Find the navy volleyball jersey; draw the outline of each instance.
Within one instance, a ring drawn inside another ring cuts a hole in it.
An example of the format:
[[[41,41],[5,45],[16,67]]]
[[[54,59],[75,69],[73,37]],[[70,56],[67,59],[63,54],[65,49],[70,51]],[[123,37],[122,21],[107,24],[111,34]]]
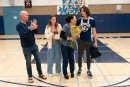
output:
[[[81,30],[80,36],[80,40],[87,41],[92,41],[91,33],[92,34],[91,32],[93,31],[91,29],[95,27],[96,27],[94,18],[90,17],[87,19],[83,19],[82,17],[78,19],[76,25],[76,26],[80,26]]]

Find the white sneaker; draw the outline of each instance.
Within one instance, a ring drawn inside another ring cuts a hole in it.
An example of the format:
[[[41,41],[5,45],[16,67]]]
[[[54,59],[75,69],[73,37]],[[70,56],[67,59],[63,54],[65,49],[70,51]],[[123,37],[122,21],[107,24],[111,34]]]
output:
[[[56,76],[60,75],[58,74],[60,73],[55,73]]]
[[[58,73],[55,73],[56,76],[60,75],[61,73],[62,72]]]
[[[49,77],[52,77],[52,74],[48,74]]]

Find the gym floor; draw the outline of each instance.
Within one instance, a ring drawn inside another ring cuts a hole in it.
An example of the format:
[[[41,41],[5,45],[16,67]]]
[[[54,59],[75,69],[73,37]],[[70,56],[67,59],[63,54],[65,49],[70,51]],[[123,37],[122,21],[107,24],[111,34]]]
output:
[[[53,75],[52,77],[49,77],[47,73],[47,48],[46,44],[47,42],[43,34],[38,35],[34,36],[36,37],[36,41],[39,48],[41,61],[42,63],[42,69],[43,73],[49,78],[46,80],[42,80],[38,78],[38,74],[36,69],[35,62],[32,55],[32,67],[34,79],[34,83],[28,83],[28,77],[26,72],[26,68],[25,61],[20,43],[19,36],[17,35],[0,35],[0,87],[24,87],[33,86],[37,87],[54,86],[61,86],[86,87],[84,86],[91,87],[125,87],[130,86],[130,33],[99,33],[97,34],[98,38],[98,48],[102,55],[100,59],[100,61],[98,61],[98,59],[93,61],[91,67],[91,71],[93,75],[93,79],[89,79],[87,76],[87,69],[85,52],[84,51],[83,62],[83,66],[82,71],[83,69],[81,76],[77,76],[76,74],[78,69],[77,58],[77,47],[75,47],[74,55],[75,59],[75,77],[68,80],[64,79],[62,72],[61,75],[57,76]],[[54,64],[53,71],[55,71],[55,66]],[[69,66],[68,68],[68,73],[69,71]]]

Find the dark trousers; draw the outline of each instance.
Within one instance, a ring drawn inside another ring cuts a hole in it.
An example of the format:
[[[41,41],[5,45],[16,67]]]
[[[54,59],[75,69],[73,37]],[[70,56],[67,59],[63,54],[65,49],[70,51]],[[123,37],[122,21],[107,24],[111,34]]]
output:
[[[74,73],[74,56],[73,52],[74,54],[74,49],[70,48],[71,47],[61,45],[61,49],[63,58],[63,73],[64,75],[68,75],[67,70],[68,63],[69,61],[70,69],[70,73]]]
[[[37,69],[39,75],[42,75],[41,65],[40,56],[39,58],[39,53],[38,46],[35,44],[34,46],[26,48],[23,48],[23,51],[26,62],[26,67],[28,75],[28,77],[32,77],[32,73],[31,60],[31,55],[33,54],[34,57],[36,61],[36,65]]]
[[[88,41],[83,41],[79,39],[78,44],[78,65],[80,70],[82,67],[82,59],[84,51],[85,48],[86,52],[86,57],[87,59],[86,58],[87,62],[87,69],[90,70],[91,62],[90,51],[91,45],[92,47],[92,42],[90,41],[86,42]]]

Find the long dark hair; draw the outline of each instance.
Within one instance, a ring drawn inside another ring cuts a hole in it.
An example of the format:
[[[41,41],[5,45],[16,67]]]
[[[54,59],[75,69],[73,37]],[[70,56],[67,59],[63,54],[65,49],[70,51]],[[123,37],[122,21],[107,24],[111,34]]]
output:
[[[80,14],[82,9],[84,10],[84,12],[88,15],[86,16],[90,16],[90,13],[91,15],[89,8],[85,6],[84,6],[80,8]]]
[[[65,20],[68,24],[69,23],[72,21],[70,20],[74,18],[74,15],[69,15],[69,16],[65,18]]]
[[[55,26],[56,30],[58,26],[57,19],[58,18],[54,15],[51,15],[50,18],[48,25],[48,27],[52,26],[52,24],[50,20],[54,17],[56,18],[56,22]]]

